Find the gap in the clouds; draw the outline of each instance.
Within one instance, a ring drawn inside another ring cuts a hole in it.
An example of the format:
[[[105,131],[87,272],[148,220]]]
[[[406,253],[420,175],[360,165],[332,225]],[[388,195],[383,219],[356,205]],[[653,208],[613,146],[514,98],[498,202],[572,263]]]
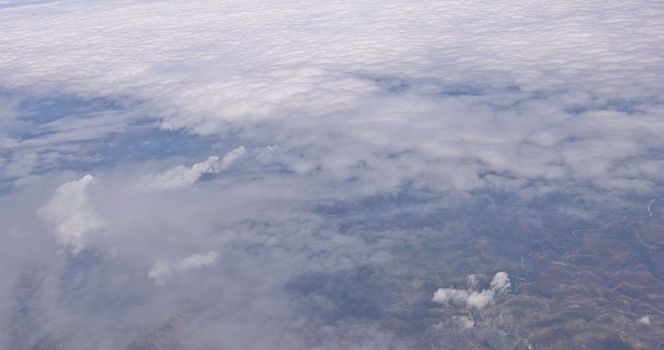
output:
[[[451,86],[443,89],[440,93],[441,95],[446,96],[456,97],[465,96],[480,96],[486,94],[486,89],[482,87],[478,86],[468,85],[459,85],[455,86]]]
[[[531,269],[529,254],[534,250],[551,249],[550,239],[558,234],[563,241],[568,241],[569,233],[575,229],[595,227],[597,218],[587,219],[567,213],[569,206],[582,207],[589,205],[572,194],[543,195],[533,200],[526,199],[518,193],[506,191],[480,191],[473,193],[437,192],[407,186],[398,191],[342,200],[320,201],[311,209],[329,225],[331,230],[350,237],[360,238],[369,244],[385,251],[392,257],[386,265],[372,266],[360,266],[338,272],[305,274],[292,280],[287,287],[301,303],[301,308],[315,310],[329,320],[364,318],[389,321],[389,326],[414,335],[421,335],[441,318],[430,303],[430,293],[439,287],[440,281],[460,280],[465,284],[465,276],[476,273],[491,275],[500,270],[506,270],[517,280],[532,280],[538,271]],[[325,308],[326,303],[330,303],[334,306]]]
[[[64,95],[53,97],[43,97],[29,98],[22,100],[19,106],[22,112],[21,119],[29,121],[37,125],[45,124],[66,117],[84,114],[97,111],[118,110],[123,108],[122,102],[116,100],[100,97],[84,98],[73,95]]]
[[[396,94],[403,93],[410,89],[410,83],[403,79],[398,77],[388,76],[383,77],[378,77],[372,78],[373,82],[380,88],[392,94]]]
[[[0,100],[12,105],[14,114],[11,123],[5,126],[6,130],[2,130],[6,135],[21,141],[43,138],[69,128],[77,121],[98,117],[102,113],[114,112],[118,113],[127,112],[139,103],[128,98],[117,98],[90,96],[80,96],[72,94],[53,95],[49,94],[35,94],[28,92],[0,89]]]
[[[629,115],[644,113],[645,110],[650,107],[664,104],[664,103],[656,98],[642,98],[638,99],[634,98],[619,98],[601,99],[594,97],[589,101],[582,104],[572,104],[564,108],[565,113],[576,116],[587,112],[598,111],[610,111],[623,113]]]
[[[328,321],[335,321],[348,318],[357,319],[382,319],[384,308],[383,302],[387,296],[386,290],[390,288],[385,277],[385,273],[380,267],[363,265],[351,269],[330,273],[320,273],[320,272],[305,274],[294,279],[287,284],[286,288],[302,302],[301,306],[311,314],[318,314]],[[334,304],[334,308],[329,308],[328,312],[320,313],[321,299]]]
[[[127,132],[107,135],[97,140],[80,143],[81,154],[77,157],[69,157],[63,158],[55,164],[46,164],[35,168],[34,174],[39,175],[52,171],[69,170],[88,172],[98,169],[108,169],[121,164],[133,163],[151,160],[156,160],[173,157],[193,158],[197,160],[206,158],[210,155],[218,153],[216,149],[221,141],[214,137],[205,137],[191,134],[178,130],[163,130],[150,123],[132,125]]]
[[[105,160],[123,160],[138,161],[163,158],[175,156],[195,156],[206,157],[215,144],[219,143],[219,139],[215,137],[208,137],[200,136],[185,132],[181,130],[165,130],[153,126],[151,121],[144,124],[136,124],[132,126],[129,132],[121,134],[115,134],[108,137],[101,142],[98,152]]]
[[[53,0],[8,0],[0,2],[0,10],[10,8],[18,7],[28,5],[44,3],[50,2]]]
[[[476,239],[480,236],[485,236],[495,241],[492,245],[505,256],[510,256],[516,263],[530,249],[533,242],[553,234],[568,237],[574,230],[587,230],[599,227],[622,215],[635,218],[643,218],[646,214],[645,208],[654,195],[617,196],[594,189],[571,189],[567,192],[557,191],[525,197],[522,192],[501,190],[485,190],[473,192],[436,192],[412,188],[404,188],[398,192],[380,194],[345,200],[321,201],[313,206],[312,211],[335,227],[336,231],[345,235],[361,237],[368,242],[405,238],[426,241],[426,246],[413,249],[417,255],[436,247],[436,237],[447,231],[447,239],[463,241]],[[546,228],[546,232],[535,229],[525,229],[523,227]]]
[[[551,299],[549,289],[533,287],[547,280],[565,284],[567,279],[584,283],[583,269],[561,278],[550,266],[549,261],[538,258],[545,253],[572,261],[575,265],[594,266],[594,259],[603,259],[601,246],[593,250],[593,244],[604,244],[608,240],[620,241],[641,257],[627,263],[628,268],[641,269],[638,264],[645,264],[653,277],[662,274],[634,234],[620,226],[620,222],[645,219],[648,197],[628,198],[612,197],[609,193],[597,194],[606,200],[584,196],[584,190],[544,193],[534,196],[525,196],[519,191],[478,191],[471,193],[437,192],[405,186],[399,191],[341,200],[320,201],[311,209],[329,225],[327,229],[349,237],[360,238],[372,246],[387,252],[391,258],[385,264],[357,266],[343,271],[309,273],[294,278],[288,285],[289,291],[295,295],[299,307],[333,322],[346,319],[372,319],[385,321],[385,326],[393,330],[420,337],[453,310],[446,309],[443,315],[431,302],[431,293],[442,286],[465,288],[469,274],[477,274],[485,279],[477,289],[486,289],[487,277],[499,271],[507,271],[515,283],[509,298],[516,299],[542,298]],[[486,315],[472,310],[474,320],[482,320]],[[606,230],[608,222],[617,226],[614,230]],[[577,298],[583,295],[571,290]],[[600,283],[597,288],[606,287]]]
[[[21,167],[28,162],[22,174],[0,173],[0,196],[11,192],[16,180],[28,175],[43,175],[50,172],[65,171],[92,172],[98,169],[106,169],[122,164],[173,157],[190,158],[198,160],[236,146],[229,135],[203,136],[181,130],[167,130],[160,128],[156,116],[145,115],[151,111],[142,111],[141,102],[127,97],[105,97],[72,95],[32,94],[21,91],[0,89],[0,98],[10,106],[2,133],[16,142],[15,146],[5,148],[0,153],[0,158],[6,167]],[[29,162],[25,157],[32,157]]]
[[[412,78],[395,75],[389,75],[379,76],[363,74],[359,74],[359,79],[366,79],[372,82],[382,91],[392,94],[401,94],[409,92],[411,90],[436,91],[436,95],[448,97],[481,96],[491,92],[496,92],[496,90],[504,90],[504,92],[517,93],[521,91],[518,86],[509,86],[504,88],[492,88],[483,84],[468,82],[463,83],[455,82],[449,82],[432,79]]]
[[[110,169],[120,165],[171,158],[190,158],[194,161],[203,160],[211,155],[222,155],[236,144],[231,140],[208,136],[199,136],[179,130],[164,130],[159,128],[152,122],[132,125],[127,132],[109,134],[95,140],[76,143],[76,152],[58,154],[56,159],[36,165],[30,174],[40,176],[51,172],[72,171],[83,173]],[[13,190],[16,178],[0,175],[0,197],[9,193]],[[0,156],[7,158],[11,157],[10,152],[4,152]]]

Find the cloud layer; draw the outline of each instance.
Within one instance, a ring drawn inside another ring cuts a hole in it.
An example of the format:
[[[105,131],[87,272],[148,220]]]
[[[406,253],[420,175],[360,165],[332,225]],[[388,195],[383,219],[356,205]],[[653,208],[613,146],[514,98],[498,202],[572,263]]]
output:
[[[445,274],[459,276],[492,269],[499,260],[510,273],[524,264],[522,248],[540,244],[515,234],[554,225],[561,233],[578,221],[546,220],[572,217],[588,227],[600,222],[626,198],[661,197],[664,177],[664,35],[664,8],[645,1],[512,1],[487,5],[485,1],[210,1],[0,1],[0,210],[0,272],[0,348],[135,349],[416,349],[437,320],[426,317],[431,302],[484,313],[513,287],[507,272],[498,272],[488,284],[471,274],[467,289],[437,288],[439,268],[449,262]],[[477,329],[475,318],[457,315],[451,319],[464,329]],[[500,225],[506,232],[485,233]],[[647,326],[656,317],[635,321]],[[491,214],[498,202],[507,206]]]
[[[92,3],[64,2],[58,11],[44,11],[37,5],[2,10],[7,34],[0,43],[4,49],[0,85],[12,91],[28,90],[36,94],[64,93],[84,97],[100,97],[125,101],[94,120],[96,127],[83,129],[54,121],[38,127],[50,129],[50,136],[28,141],[5,135],[12,151],[6,167],[31,157],[36,160],[21,166],[28,171],[40,162],[47,162],[44,146],[69,154],[77,151],[62,141],[86,140],[125,129],[140,116],[152,115],[163,129],[185,129],[200,135],[220,135],[234,129],[245,144],[277,144],[285,154],[275,159],[295,172],[321,171],[332,181],[356,179],[390,188],[408,181],[432,188],[457,189],[537,187],[543,189],[571,183],[615,190],[649,191],[661,183],[662,160],[657,150],[662,149],[662,84],[654,72],[661,72],[661,10],[633,0],[619,4],[562,1],[551,3],[513,2],[495,7],[472,2],[403,4],[399,1],[384,3],[303,2],[234,4],[203,1],[156,3],[148,2]],[[262,16],[241,15],[260,11]]]

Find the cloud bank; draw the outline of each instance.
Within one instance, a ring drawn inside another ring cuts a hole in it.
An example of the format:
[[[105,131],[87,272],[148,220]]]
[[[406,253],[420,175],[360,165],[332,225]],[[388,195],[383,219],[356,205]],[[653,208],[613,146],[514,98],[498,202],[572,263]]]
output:
[[[59,94],[116,100],[104,113],[84,113],[85,126],[80,119],[56,120],[35,126],[49,133],[27,141],[6,133],[5,168],[18,175],[33,172],[41,163],[61,164],[62,157],[79,155],[83,151],[71,140],[88,141],[128,129],[147,114],[162,128],[210,136],[232,134],[246,145],[278,145],[282,153],[273,161],[294,172],[319,173],[329,182],[357,181],[376,190],[389,190],[406,183],[438,190],[511,189],[536,188],[541,191],[587,185],[613,191],[653,191],[661,182],[663,162],[657,150],[662,149],[662,82],[652,74],[661,70],[661,10],[635,0],[621,3],[574,2],[536,3],[519,1],[492,7],[480,1],[445,3],[384,3],[296,2],[278,3],[254,1],[241,5],[210,1],[164,2],[87,3],[65,2],[58,5],[61,11],[43,11],[46,5],[4,9],[2,14],[6,35],[0,42],[3,49],[0,85],[11,91],[29,91],[39,95]],[[11,117],[11,128],[18,130],[23,122]],[[262,16],[239,15],[261,12]]]

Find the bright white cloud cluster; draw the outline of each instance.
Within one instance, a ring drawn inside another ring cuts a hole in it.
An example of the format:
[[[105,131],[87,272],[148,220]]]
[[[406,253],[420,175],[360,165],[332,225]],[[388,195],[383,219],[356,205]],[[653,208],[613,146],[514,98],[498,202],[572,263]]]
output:
[[[475,324],[474,320],[467,316],[456,316],[454,319],[459,326],[464,329],[469,329],[474,328]]]
[[[102,221],[100,217],[89,202],[86,191],[94,179],[92,175],[85,175],[83,178],[64,184],[57,188],[51,199],[46,205],[39,209],[39,214],[47,220],[58,239],[62,244],[70,248],[73,254],[77,254],[84,246],[84,235],[102,227]]]
[[[182,165],[169,170],[163,173],[150,176],[143,179],[142,186],[148,189],[159,190],[182,187],[190,185],[198,181],[203,175],[210,174],[217,174],[227,168],[230,164],[246,155],[246,149],[241,146],[229,152],[221,159],[216,156],[211,156],[205,161],[195,164],[188,168]]]
[[[471,288],[467,289],[441,288],[435,291],[432,300],[437,303],[444,304],[464,305],[468,308],[474,308],[478,310],[482,309],[492,302],[495,296],[503,295],[509,292],[511,285],[507,272],[497,272],[491,281],[490,288],[480,291],[475,291]]]
[[[505,272],[497,272],[494,276],[490,284],[490,289],[494,291],[498,295],[502,295],[506,294],[510,291],[511,283],[508,274]]]
[[[219,252],[214,251],[206,253],[197,253],[189,256],[174,263],[161,262],[157,262],[148,273],[148,278],[153,279],[156,285],[163,285],[172,273],[185,273],[189,271],[203,268],[214,264],[219,256]]]

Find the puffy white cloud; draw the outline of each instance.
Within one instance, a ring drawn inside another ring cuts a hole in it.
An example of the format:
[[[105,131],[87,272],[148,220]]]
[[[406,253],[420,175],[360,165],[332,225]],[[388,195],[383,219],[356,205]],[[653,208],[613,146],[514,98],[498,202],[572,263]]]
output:
[[[219,253],[215,251],[211,251],[207,253],[197,253],[189,256],[176,262],[172,263],[161,261],[154,264],[152,268],[148,273],[148,278],[154,280],[156,285],[164,285],[171,274],[175,272],[182,273],[207,267],[215,263],[219,256]]]
[[[490,285],[491,290],[495,291],[499,295],[508,293],[511,287],[511,283],[508,274],[505,272],[499,272],[494,275]]]
[[[492,302],[495,295],[495,291],[491,289],[487,289],[480,292],[473,292],[469,293],[467,298],[465,301],[467,307],[473,307],[479,310],[483,309],[486,306],[491,302]]]
[[[148,273],[148,278],[153,279],[156,285],[161,285],[165,284],[167,278],[171,273],[171,268],[170,264],[163,262],[156,262]]]
[[[159,174],[149,176],[143,179],[141,184],[143,188],[157,190],[182,187],[190,185],[198,181],[203,175],[210,174],[217,174],[227,168],[230,164],[246,155],[246,149],[241,146],[229,152],[221,159],[216,156],[211,156],[206,160],[188,167],[181,165]]]
[[[649,315],[642,316],[644,317],[639,318],[638,322],[644,325],[650,325],[651,321]]]
[[[199,254],[201,253],[194,254],[185,258],[176,265],[175,269],[179,272],[184,272],[209,266],[213,264],[217,259],[219,255],[217,252],[212,251],[205,254]]]
[[[469,289],[440,288],[434,292],[432,301],[441,304],[463,305],[468,308],[473,308],[480,310],[484,308],[492,302],[495,296],[508,293],[511,285],[507,272],[499,272],[494,275],[489,288],[481,291],[474,291],[473,289],[477,282],[477,275],[471,275],[467,277],[470,285]]]
[[[475,323],[473,319],[466,315],[462,316],[455,316],[454,319],[460,327],[466,329],[470,329],[474,327]]]
[[[72,254],[77,254],[84,246],[84,235],[90,232],[101,228],[103,223],[99,215],[90,204],[86,193],[87,189],[94,180],[93,176],[88,174],[78,180],[66,183],[57,188],[49,202],[37,211],[50,224],[53,231],[61,243],[71,249]]]
[[[461,290],[450,288],[440,288],[434,292],[433,301],[437,303],[443,304],[454,303],[465,303],[469,296],[469,292],[465,290]]]

